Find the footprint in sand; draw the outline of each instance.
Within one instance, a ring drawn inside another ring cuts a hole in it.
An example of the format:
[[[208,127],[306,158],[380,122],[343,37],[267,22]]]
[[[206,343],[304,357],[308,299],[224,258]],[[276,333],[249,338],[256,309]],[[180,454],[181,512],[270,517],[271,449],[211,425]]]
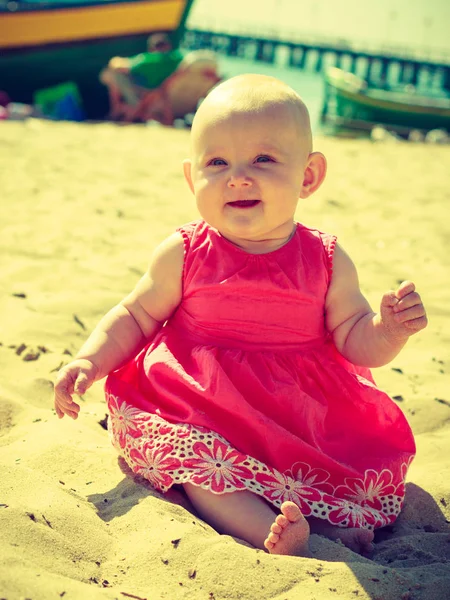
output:
[[[21,412],[21,408],[19,404],[13,401],[6,399],[0,395],[0,437],[7,434],[10,429],[15,426],[15,417]]]

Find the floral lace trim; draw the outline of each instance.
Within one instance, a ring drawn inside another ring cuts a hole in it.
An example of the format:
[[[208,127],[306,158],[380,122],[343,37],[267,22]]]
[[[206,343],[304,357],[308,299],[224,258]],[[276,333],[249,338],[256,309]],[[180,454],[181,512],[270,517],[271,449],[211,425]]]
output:
[[[246,489],[259,495],[278,508],[284,501],[291,500],[299,506],[304,516],[315,516],[341,527],[356,527],[372,529],[384,526],[395,521],[401,509],[404,497],[404,483],[409,463],[403,463],[401,471],[401,480],[394,484],[392,471],[384,469],[380,472],[370,469],[365,472],[364,478],[345,478],[344,485],[334,486],[329,482],[330,474],[325,470],[312,467],[305,463],[297,462],[287,471],[283,473],[268,467],[263,463],[234,449],[222,436],[202,427],[185,424],[170,424],[156,415],[141,411],[107,392],[106,397],[111,416],[108,425],[113,445],[135,473],[146,478],[158,491],[165,492],[175,484],[191,483],[217,494]]]

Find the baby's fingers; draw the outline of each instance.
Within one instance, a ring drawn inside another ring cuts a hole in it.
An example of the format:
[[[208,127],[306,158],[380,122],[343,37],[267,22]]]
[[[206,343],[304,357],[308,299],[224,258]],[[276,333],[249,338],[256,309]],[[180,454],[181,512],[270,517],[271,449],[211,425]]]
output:
[[[84,372],[80,371],[75,382],[74,388],[74,392],[78,395],[81,395],[85,393],[92,383],[92,382],[88,376]]]
[[[65,414],[73,419],[77,419],[80,408],[76,403],[68,404],[63,404],[55,402],[55,410],[57,415],[59,419],[63,418]]]
[[[68,380],[68,376],[62,377],[58,376],[58,377],[55,383],[55,404],[63,406],[72,404],[72,394],[74,393],[72,380]]]
[[[414,292],[403,299],[393,308],[395,313],[394,318],[397,323],[401,324],[408,329],[411,333],[415,333],[426,327],[428,322],[425,309],[418,294]]]
[[[398,305],[394,309],[395,313],[395,318],[396,322],[400,323],[404,323],[425,317],[425,310],[422,304],[420,303],[408,307],[404,307],[400,310],[396,310]]]
[[[61,419],[65,415],[66,415],[74,419],[76,419],[80,410],[80,406],[71,400],[67,400],[66,398],[60,397],[56,397],[55,400],[55,409],[57,416]]]
[[[422,301],[420,296],[416,291],[412,291],[400,299],[395,305],[393,309],[395,313],[401,312],[407,309],[417,306],[421,306],[424,311]]]
[[[66,414],[73,418],[77,418],[80,407],[72,400],[72,395],[74,392],[73,378],[69,372],[61,370],[58,375],[55,384],[55,409],[58,417],[61,418]]]
[[[422,317],[411,320],[405,322],[405,326],[414,333],[419,331],[423,329],[427,326],[428,322],[427,316],[426,315],[422,316]]]
[[[390,291],[383,294],[381,302],[381,308],[386,310],[387,309],[392,309],[398,302],[395,292],[391,291]]]
[[[415,285],[413,282],[409,281],[403,281],[395,293],[395,297],[400,300],[409,294],[415,291]]]

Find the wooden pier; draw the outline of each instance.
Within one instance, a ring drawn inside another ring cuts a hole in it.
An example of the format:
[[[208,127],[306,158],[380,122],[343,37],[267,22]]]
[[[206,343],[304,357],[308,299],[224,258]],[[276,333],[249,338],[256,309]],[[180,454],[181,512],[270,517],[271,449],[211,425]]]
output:
[[[425,77],[428,82],[438,81],[445,89],[450,90],[450,60],[426,60],[402,53],[385,52],[356,49],[341,43],[292,41],[256,35],[226,33],[196,29],[188,29],[185,33],[183,44],[188,49],[211,49],[218,53],[303,69],[320,72],[330,66],[335,66],[351,72],[378,86],[398,84],[408,84],[417,85],[421,77]]]

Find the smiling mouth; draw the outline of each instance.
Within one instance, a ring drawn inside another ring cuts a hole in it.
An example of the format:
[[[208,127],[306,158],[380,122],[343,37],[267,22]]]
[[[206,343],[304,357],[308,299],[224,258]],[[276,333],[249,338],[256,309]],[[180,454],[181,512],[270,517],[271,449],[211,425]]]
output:
[[[259,204],[261,202],[258,200],[237,200],[239,201],[229,202],[226,204],[229,206],[239,208],[250,208],[255,206]]]

